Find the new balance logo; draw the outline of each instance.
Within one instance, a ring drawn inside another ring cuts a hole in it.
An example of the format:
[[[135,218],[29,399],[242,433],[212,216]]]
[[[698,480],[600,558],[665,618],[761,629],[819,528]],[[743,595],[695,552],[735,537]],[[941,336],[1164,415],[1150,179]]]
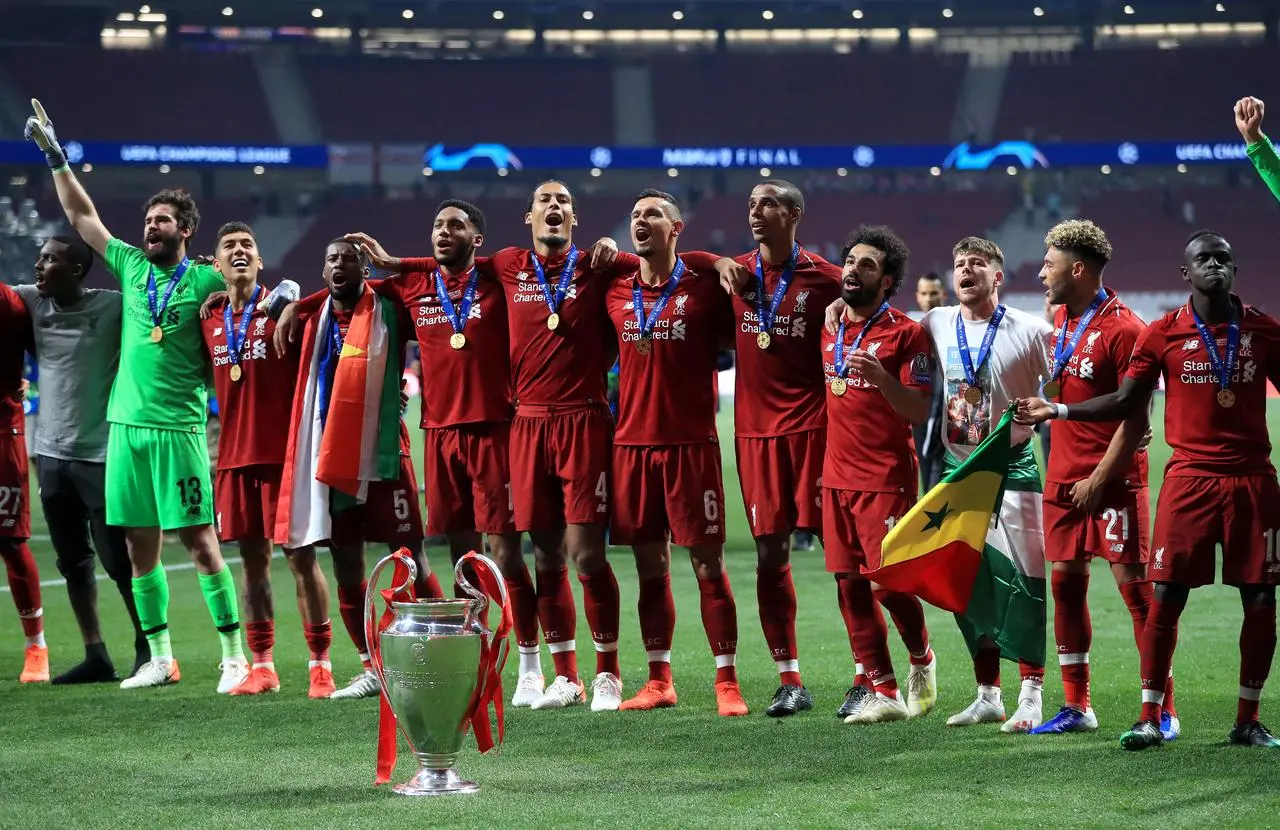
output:
[[[706,535],[714,535],[718,534],[720,529],[719,525],[713,524],[709,524],[706,529],[704,533]]]
[[[1190,339],[1186,340],[1181,348],[1185,351],[1192,351],[1198,348],[1200,342],[1196,339]]]

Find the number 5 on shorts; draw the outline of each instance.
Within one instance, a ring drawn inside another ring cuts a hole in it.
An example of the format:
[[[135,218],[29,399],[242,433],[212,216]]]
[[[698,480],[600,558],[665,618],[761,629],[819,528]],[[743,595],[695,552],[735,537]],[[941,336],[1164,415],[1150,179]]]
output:
[[[405,490],[401,489],[396,489],[393,494],[394,514],[399,521],[406,521],[409,517],[410,509]]]

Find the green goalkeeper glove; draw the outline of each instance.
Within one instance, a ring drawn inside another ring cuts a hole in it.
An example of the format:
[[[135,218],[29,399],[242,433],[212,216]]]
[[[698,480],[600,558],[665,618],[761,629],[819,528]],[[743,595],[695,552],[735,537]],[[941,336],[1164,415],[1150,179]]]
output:
[[[45,155],[49,166],[55,170],[67,165],[67,158],[57,139],[52,123],[44,109],[37,99],[32,99],[31,103],[35,114],[27,119],[24,134],[25,138],[35,142]]]

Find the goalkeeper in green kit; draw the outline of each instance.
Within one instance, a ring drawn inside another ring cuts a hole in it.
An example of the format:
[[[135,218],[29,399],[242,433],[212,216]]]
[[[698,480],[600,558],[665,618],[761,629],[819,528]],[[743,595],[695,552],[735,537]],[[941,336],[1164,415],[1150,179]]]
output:
[[[70,168],[49,119],[37,100],[32,101],[36,114],[27,121],[25,135],[43,151],[51,168],[59,200],[71,225],[120,281],[124,302],[119,369],[108,404],[109,435],[106,468],[106,518],[109,525],[124,526],[133,575],[132,585],[142,629],[150,643],[151,661],[120,685],[124,688],[163,686],[181,679],[168,634],[169,588],[161,560],[162,531],[176,531],[198,572],[200,586],[222,642],[221,678],[216,691],[226,694],[246,677],[248,669],[241,645],[237,600],[233,579],[221,555],[213,524],[213,498],[205,428],[207,363],[198,310],[208,294],[225,289],[221,277],[210,265],[194,264],[186,257],[188,244],[200,221],[194,202],[186,192],[163,190],[147,201],[143,247],[134,247],[112,236]]]
[[[1246,153],[1260,176],[1277,200],[1280,200],[1280,159],[1270,139],[1262,131],[1262,123],[1264,115],[1264,102],[1257,98],[1247,97],[1235,102],[1234,113],[1236,126],[1246,144]]]

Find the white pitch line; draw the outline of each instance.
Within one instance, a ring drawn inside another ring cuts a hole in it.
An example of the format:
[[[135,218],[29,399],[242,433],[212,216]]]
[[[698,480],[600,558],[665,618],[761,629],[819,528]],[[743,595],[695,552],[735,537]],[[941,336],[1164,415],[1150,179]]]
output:
[[[193,570],[195,567],[195,563],[187,562],[163,566],[166,572]],[[65,586],[67,580],[61,578],[57,579],[43,580],[39,583],[40,588]],[[243,562],[239,556],[223,559],[227,565],[237,565]],[[98,573],[94,575],[97,581],[110,579],[106,573]],[[7,586],[0,586],[0,593],[10,593],[11,589]]]

